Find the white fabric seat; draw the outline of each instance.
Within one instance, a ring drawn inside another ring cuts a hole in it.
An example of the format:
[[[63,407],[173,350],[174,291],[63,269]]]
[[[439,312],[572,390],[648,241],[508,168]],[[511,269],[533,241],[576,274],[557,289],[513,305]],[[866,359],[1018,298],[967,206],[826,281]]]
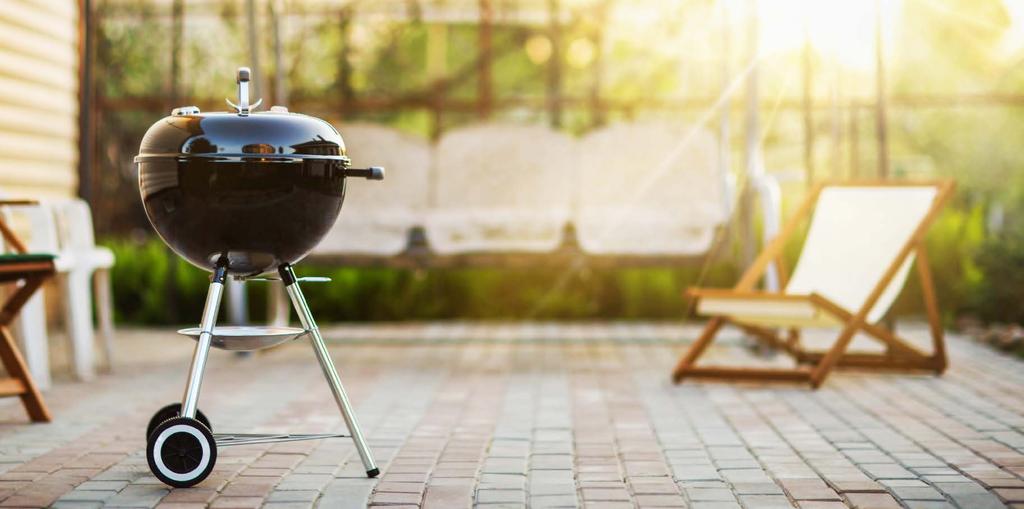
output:
[[[703,315],[724,315],[739,323],[770,326],[827,326],[842,323],[833,314],[823,312],[808,301],[799,301],[786,297],[819,295],[853,314],[863,306],[874,287],[932,208],[939,189],[932,186],[864,187],[839,186],[827,187],[821,191],[798,262],[782,295],[776,300],[746,298],[742,295],[701,297],[697,309]],[[914,259],[912,253],[902,265],[867,315],[867,323],[878,323],[889,310],[905,284]]]
[[[822,190],[800,257],[785,290],[789,294],[805,294],[816,293],[849,310],[860,308],[895,257],[932,209],[938,190],[935,186],[905,186],[901,187],[829,187]],[[867,316],[868,323],[875,323],[884,317],[904,286],[915,257],[911,253]]]
[[[573,218],[580,244],[584,251],[594,254],[667,255],[696,255],[709,251],[716,230],[729,216],[726,182],[719,172],[716,138],[705,129],[677,124],[651,122],[612,125],[590,133],[580,141],[578,205]]]
[[[476,252],[546,252],[556,249],[562,241],[562,233],[570,218],[576,151],[572,139],[547,127],[501,124],[483,124],[453,130],[444,135],[436,147],[434,196],[425,219],[425,229],[430,248],[441,254]]]
[[[387,170],[384,181],[367,181],[360,179],[347,179],[348,190],[340,217],[330,232],[313,251],[312,255],[345,254],[388,256],[398,254],[406,248],[409,230],[418,224],[426,206],[428,194],[428,173],[430,162],[430,148],[426,141],[390,128],[366,124],[342,125],[341,132],[347,146],[351,148],[348,154],[354,167],[382,166]]]

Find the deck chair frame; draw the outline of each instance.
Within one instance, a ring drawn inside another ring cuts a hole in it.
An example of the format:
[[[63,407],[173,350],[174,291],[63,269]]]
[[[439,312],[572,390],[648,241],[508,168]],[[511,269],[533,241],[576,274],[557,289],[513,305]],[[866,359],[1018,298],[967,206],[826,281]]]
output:
[[[804,301],[839,321],[843,326],[831,348],[822,353],[807,351],[799,343],[800,327],[787,328],[785,338],[774,329],[732,322],[758,340],[791,355],[799,365],[794,369],[714,366],[702,367],[695,364],[723,326],[733,320],[726,316],[713,316],[697,340],[679,360],[673,372],[673,379],[676,384],[687,378],[765,381],[807,382],[814,388],[819,387],[835,366],[875,369],[943,372],[948,365],[942,327],[924,240],[925,234],[951,195],[955,185],[952,180],[895,182],[887,181],[824,182],[817,184],[777,236],[771,241],[732,289],[690,288],[687,293],[692,298],[710,297],[773,301],[788,300]],[[812,215],[821,193],[826,187],[917,187],[934,186],[937,192],[929,210],[896,255],[859,309],[848,310],[819,294],[795,295],[755,290],[755,286],[770,265],[775,265],[785,288],[788,277],[781,256],[785,244]],[[916,254],[916,271],[920,282],[933,345],[933,353],[925,353],[883,326],[866,322],[868,314],[911,254]],[[863,333],[885,345],[887,351],[879,354],[846,352],[857,333]]]
[[[15,286],[0,306],[0,360],[7,373],[7,378],[0,378],[0,397],[11,396],[19,396],[32,422],[49,422],[52,418],[48,409],[11,332],[10,327],[27,301],[56,270],[52,260],[28,260],[0,264],[0,283],[13,283]],[[0,219],[0,234],[8,246],[17,254],[26,254],[26,246],[2,219]],[[0,200],[0,206],[9,205],[32,205],[37,202],[25,200]]]

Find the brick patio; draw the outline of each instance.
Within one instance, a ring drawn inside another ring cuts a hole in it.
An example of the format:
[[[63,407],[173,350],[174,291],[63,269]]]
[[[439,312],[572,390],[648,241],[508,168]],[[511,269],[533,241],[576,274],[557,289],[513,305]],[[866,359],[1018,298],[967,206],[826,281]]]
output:
[[[180,397],[192,344],[165,330],[121,332],[119,370],[90,383],[60,383],[46,394],[57,420],[51,425],[29,425],[15,400],[0,401],[0,507],[295,507],[355,508],[370,505],[443,508],[554,507],[834,508],[845,507],[980,508],[1024,505],[1024,363],[958,338],[950,338],[952,370],[944,377],[835,373],[817,393],[802,387],[667,383],[671,365],[696,330],[691,326],[642,324],[520,325],[455,324],[334,328],[326,334],[383,473],[379,479],[368,480],[348,439],[222,448],[214,474],[197,488],[170,491],[149,474],[143,449],[145,424],[155,409]],[[212,354],[201,405],[218,431],[340,432],[344,429],[309,347],[296,344],[244,358],[221,352]],[[734,332],[731,343],[713,348],[712,357],[769,362],[739,345]]]

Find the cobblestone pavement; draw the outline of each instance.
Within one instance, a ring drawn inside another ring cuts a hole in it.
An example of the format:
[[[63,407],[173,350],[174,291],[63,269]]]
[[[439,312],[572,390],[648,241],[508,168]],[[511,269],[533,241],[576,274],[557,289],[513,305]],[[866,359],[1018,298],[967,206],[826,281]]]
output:
[[[306,508],[356,508],[371,505],[438,508],[569,507],[817,508],[988,508],[1024,505],[1024,363],[954,337],[950,344],[952,368],[944,377],[837,373],[816,393],[803,387],[687,383],[676,387],[668,382],[671,365],[696,331],[692,326],[596,324],[570,326],[539,324],[492,326],[464,324],[332,328],[332,351],[384,474],[367,480],[349,439],[223,448],[213,474],[197,488],[170,490],[147,472],[143,432],[152,411],[180,396],[192,345],[168,331],[124,331],[120,337],[118,371],[88,383],[59,383],[45,394],[57,419],[50,425],[29,425],[15,399],[0,401],[0,507]],[[217,351],[211,357],[201,405],[219,431],[342,432],[343,426],[309,347],[293,344],[244,358]],[[735,344],[713,348],[713,358],[758,361],[757,355]]]

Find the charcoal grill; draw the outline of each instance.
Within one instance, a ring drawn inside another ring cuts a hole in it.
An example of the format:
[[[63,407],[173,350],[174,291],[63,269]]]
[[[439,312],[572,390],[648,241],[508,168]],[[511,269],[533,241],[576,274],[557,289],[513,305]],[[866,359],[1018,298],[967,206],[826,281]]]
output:
[[[329,123],[315,117],[291,113],[278,105],[265,112],[256,112],[261,101],[249,102],[250,69],[241,67],[237,74],[237,102],[227,101],[234,112],[203,113],[193,106],[177,108],[150,128],[144,136],[137,158],[140,194],[148,219],[162,240],[178,255],[213,274],[199,326],[178,331],[197,340],[182,400],[156,411],[147,429],[147,460],[154,475],[169,486],[186,487],[200,483],[213,469],[219,447],[249,444],[350,436],[370,478],[380,474],[360,430],[344,388],[302,292],[299,283],[329,281],[325,278],[298,278],[292,268],[324,237],[339,216],[345,195],[347,178],[384,179],[383,167],[351,168],[343,138]],[[199,393],[210,347],[232,350],[255,350],[299,339],[309,339],[348,429],[348,434],[214,434],[209,420],[198,408]],[[303,327],[219,327],[215,325],[226,277],[255,281],[282,280]]]

